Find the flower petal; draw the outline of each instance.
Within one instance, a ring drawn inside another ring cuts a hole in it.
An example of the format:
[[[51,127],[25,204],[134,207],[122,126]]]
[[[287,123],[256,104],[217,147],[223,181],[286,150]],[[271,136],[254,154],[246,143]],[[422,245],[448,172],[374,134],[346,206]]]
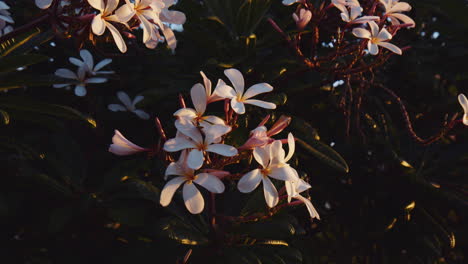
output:
[[[127,47],[125,42],[119,31],[110,23],[105,21],[106,26],[110,31],[117,46],[119,50],[123,53],[124,53],[127,51]]]
[[[206,96],[209,97],[211,96],[212,90],[212,85],[211,80],[207,78],[207,77],[202,70],[201,72],[200,70],[200,75],[201,75],[203,80],[204,86],[206,92]]]
[[[127,111],[127,109],[123,106],[119,104],[109,104],[108,107],[109,110],[114,112],[121,111]]]
[[[69,62],[76,66],[81,67],[84,65],[85,65],[84,62],[76,58],[72,57],[70,59],[69,57]]]
[[[127,23],[135,14],[135,12],[131,5],[132,4],[125,4],[115,11],[115,15],[116,15],[120,23]]]
[[[165,207],[169,205],[172,200],[173,196],[176,191],[180,186],[180,185],[186,181],[186,177],[175,177],[166,183],[161,192],[160,197],[160,204]]]
[[[105,21],[102,19],[102,15],[100,13],[93,18],[91,28],[92,26],[92,32],[96,35],[100,36],[104,34],[106,27]]]
[[[198,128],[194,126],[194,125],[191,121],[184,118],[179,118],[179,119],[175,121],[175,126],[179,132],[180,131],[183,134],[192,139],[195,142],[200,143],[204,142],[201,134]]]
[[[195,178],[194,182],[202,186],[206,189],[212,193],[223,193],[225,189],[225,187],[222,181],[215,176],[212,175],[208,173],[201,173],[197,175],[196,176],[196,180]]]
[[[269,150],[268,152],[266,147],[256,147],[253,152],[253,155],[255,159],[263,168],[267,168],[269,164],[270,156]]]
[[[238,95],[242,95],[244,91],[244,79],[242,73],[238,70],[233,68],[231,69],[226,69],[224,72],[224,73],[228,78],[231,82],[234,87],[235,90]]]
[[[191,89],[191,96],[192,102],[199,116],[203,115],[206,109],[207,101],[207,96],[206,92],[205,87],[199,83],[196,83]]]
[[[140,118],[144,120],[148,120],[150,117],[150,115],[144,111],[142,110],[136,109],[138,110],[134,110],[133,113],[134,113]]]
[[[168,152],[176,152],[181,150],[186,149],[194,148],[195,146],[194,142],[190,140],[183,137],[178,137],[170,139],[164,143],[164,150]]]
[[[267,175],[275,179],[285,181],[296,181],[298,180],[297,175],[294,171],[295,170],[288,165],[280,167],[275,167],[270,169],[270,173]]]
[[[379,52],[378,46],[377,45],[370,42],[369,41],[368,47],[369,53],[372,55],[377,55]]]
[[[295,197],[295,198],[301,201],[305,204],[307,209],[309,213],[311,218],[318,218],[316,219],[320,220],[320,217],[317,211],[313,205],[312,204],[310,200],[300,195],[299,195]]]
[[[231,100],[231,106],[234,111],[238,114],[244,114],[245,112],[245,107],[243,102],[239,102],[237,99],[237,97],[233,97]]]
[[[199,191],[193,183],[186,183],[183,188],[183,197],[185,204],[186,207],[190,213],[194,214],[198,214],[202,212],[204,208],[204,201],[203,197]]]
[[[277,205],[279,201],[278,193],[276,188],[269,178],[268,177],[264,177],[262,178],[264,193],[264,195],[267,205],[271,208]]]
[[[84,49],[83,49],[81,50],[80,51],[80,55],[83,60],[83,61],[87,66],[89,71],[92,71],[94,66],[94,60],[92,55],[88,50]]]
[[[248,99],[257,95],[263,93],[269,92],[273,90],[273,88],[270,84],[266,83],[260,83],[252,86],[247,90],[243,96],[244,99]]]
[[[97,72],[98,71],[112,62],[112,59],[105,59],[101,61],[93,68],[95,69],[91,69],[95,72]]]
[[[295,140],[293,135],[291,134],[293,133],[289,133],[288,136],[288,153],[284,160],[284,162],[285,162],[289,161],[292,157],[295,151]]]
[[[108,79],[106,78],[98,77],[95,77],[87,79],[86,80],[85,82],[88,83],[104,83],[108,81]]]
[[[132,102],[133,107],[134,106],[140,102],[144,99],[144,96],[140,95],[137,95]]]
[[[357,38],[361,38],[370,39],[371,37],[371,32],[365,29],[361,28],[354,28],[352,32],[354,36],[359,37]]]
[[[166,40],[166,42],[169,47],[172,50],[173,54],[175,50],[177,45],[177,41],[174,33],[170,27],[166,26],[164,26],[163,30],[163,34]]]
[[[85,86],[80,84],[81,85],[76,85],[74,91],[75,95],[81,97],[86,95],[87,93],[86,87]]]
[[[387,31],[387,29],[383,28],[385,29],[382,29],[379,33],[376,38],[380,41],[386,41],[392,39],[393,36]],[[378,44],[377,42],[376,44]]]
[[[87,0],[90,5],[94,8],[100,11],[103,11],[105,9],[105,5],[103,0]]]
[[[274,103],[262,101],[263,100],[249,99],[244,101],[245,104],[255,105],[256,106],[267,109],[276,109],[276,105]]]
[[[130,108],[132,107],[132,103],[130,98],[129,98],[128,94],[123,91],[119,91],[118,93],[117,91],[117,96],[122,103],[128,108]]]
[[[203,152],[197,149],[191,149],[188,155],[187,160],[187,164],[189,168],[196,170],[202,167],[204,161],[204,157]]]
[[[238,188],[240,192],[245,193],[249,193],[256,189],[258,186],[263,177],[261,173],[260,169],[255,169],[244,175],[243,176],[239,181],[237,185]]]
[[[114,130],[115,133],[112,139],[113,145],[112,143],[109,149],[109,152],[113,153],[113,154],[122,156],[123,155],[129,155],[134,154],[138,152],[146,151],[147,150],[133,143],[127,139],[117,130]]]
[[[393,44],[386,42],[379,42],[377,45],[381,46],[399,55],[402,55],[402,50],[400,48]]]
[[[374,21],[370,21],[369,23],[368,21],[368,24],[371,30],[371,33],[372,37],[376,37],[378,35],[379,31],[379,27]]]
[[[231,131],[231,127],[230,126],[222,125],[214,125],[204,128],[205,138],[205,143],[207,144],[211,144],[214,142],[219,138]]]
[[[213,94],[215,94],[222,98],[226,98],[230,99],[235,97],[237,96],[235,91],[232,87],[227,85],[223,82],[223,84],[217,86],[214,91]]]
[[[181,108],[173,114],[175,116],[191,120],[195,119],[197,116],[196,111],[194,109],[190,108]]]
[[[237,149],[231,146],[222,144],[212,144],[208,146],[207,151],[210,152],[218,154],[224,156],[228,157],[232,157],[238,154],[238,153]]]
[[[35,3],[38,8],[42,9],[46,9],[50,7],[52,3],[52,0],[35,0]]]
[[[397,13],[410,11],[412,9],[410,5],[408,3],[404,2],[398,2],[392,6],[390,10],[387,10],[387,13]]]
[[[77,80],[78,78],[77,74],[72,71],[68,69],[61,68],[56,70],[55,75],[62,78],[72,79]]]
[[[396,14],[391,14],[390,16],[395,18],[401,21],[405,24],[411,24],[413,25],[408,28],[414,28],[415,26],[415,21],[413,19],[406,15],[402,14],[394,13]]]

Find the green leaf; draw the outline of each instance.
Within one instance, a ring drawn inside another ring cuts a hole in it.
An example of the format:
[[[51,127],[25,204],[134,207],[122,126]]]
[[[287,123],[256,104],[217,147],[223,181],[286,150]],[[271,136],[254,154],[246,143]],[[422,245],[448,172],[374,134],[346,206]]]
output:
[[[319,141],[315,140],[310,140],[306,142],[298,138],[297,137],[296,141],[300,147],[308,153],[314,156],[323,162],[338,170],[342,172],[349,173],[349,168],[346,162],[337,152],[327,145]]]
[[[2,119],[2,123],[6,125],[8,125],[10,122],[10,115],[5,111],[0,109],[0,116]]]
[[[46,186],[51,190],[58,194],[59,194],[70,197],[72,194],[71,190],[65,186],[60,183],[56,180],[45,174],[40,173],[36,173],[32,175],[33,179],[37,181],[37,182]]]
[[[23,67],[39,63],[44,61],[48,59],[48,57],[43,55],[37,54],[29,54],[25,55],[21,55],[11,56],[0,58],[0,72],[3,72],[1,73],[16,71],[18,67]]]
[[[53,75],[41,75],[31,74],[20,72],[14,73],[9,74],[7,79],[2,81],[0,84],[0,91],[7,91],[13,89],[28,87],[49,87],[55,84],[59,83],[63,83],[62,79],[57,77]]]
[[[159,232],[173,240],[181,244],[188,245],[203,245],[208,244],[209,240],[193,226],[187,223],[183,222],[178,218],[165,218],[160,220],[158,224]]]
[[[0,43],[0,55],[3,57],[9,54],[18,48],[23,45],[41,32],[42,31],[38,28],[34,28],[34,29],[28,32],[15,37],[13,37],[4,41],[4,42]]]

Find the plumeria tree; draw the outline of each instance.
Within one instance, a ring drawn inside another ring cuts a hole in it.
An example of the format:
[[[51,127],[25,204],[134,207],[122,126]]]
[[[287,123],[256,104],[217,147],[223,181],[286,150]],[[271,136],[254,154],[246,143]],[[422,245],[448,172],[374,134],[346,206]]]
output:
[[[466,256],[466,190],[468,106],[465,68],[460,67],[466,60],[466,4],[461,0],[434,1],[394,0],[51,0],[22,1],[0,0],[0,166],[4,175],[0,193],[0,220],[5,263],[281,263],[293,264],[328,263],[463,263]]]

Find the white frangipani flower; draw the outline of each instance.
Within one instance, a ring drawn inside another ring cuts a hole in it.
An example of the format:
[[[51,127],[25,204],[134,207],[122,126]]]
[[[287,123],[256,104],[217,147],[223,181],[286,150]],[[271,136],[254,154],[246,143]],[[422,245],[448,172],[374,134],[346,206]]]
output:
[[[300,193],[305,191],[311,188],[311,186],[306,182],[302,179],[298,177],[299,178],[295,181],[287,181],[286,180],[285,185],[288,195],[288,202],[290,202],[292,198],[296,199],[304,203],[312,219],[316,217],[319,221],[320,220],[320,216],[315,208],[312,204],[310,200],[300,195]]]
[[[245,114],[245,108],[244,104],[249,104],[268,109],[275,109],[276,105],[273,103],[262,101],[263,100],[249,99],[259,94],[269,92],[273,90],[272,86],[266,83],[262,83],[256,84],[252,86],[244,93],[244,87],[245,85],[243,76],[241,72],[236,69],[228,69],[224,71],[224,72],[231,82],[234,87],[234,90],[231,86],[223,85],[218,88],[218,94],[222,97],[226,98],[231,99],[231,106],[237,114]]]
[[[74,80],[73,82],[62,84],[54,84],[53,87],[56,88],[63,88],[71,85],[75,85],[74,91],[76,95],[81,97],[86,95],[87,91],[85,86],[90,83],[103,83],[107,82],[108,78],[96,77],[87,78],[86,73],[84,68],[79,68],[77,73],[65,68],[61,68],[56,70],[55,75],[59,77],[67,79]]]
[[[360,38],[369,39],[367,46],[370,54],[376,55],[380,52],[378,46],[383,47],[399,55],[402,55],[402,50],[398,47],[392,44],[387,41],[392,39],[392,35],[384,28],[379,31],[379,27],[374,21],[368,22],[371,31],[361,28],[354,28],[352,32],[356,37]]]
[[[412,9],[410,5],[408,3],[404,2],[399,2],[399,0],[380,0],[380,2],[383,6],[385,10],[385,16],[391,19],[392,25],[399,25],[401,20],[404,24],[412,24],[411,28],[412,27],[415,27],[415,21],[408,16],[400,13],[402,12],[406,12],[411,10]]]
[[[464,115],[463,116],[462,121],[464,125],[468,126],[468,101],[467,97],[463,94],[459,94],[458,99],[458,100],[464,111]]]
[[[133,101],[130,98],[127,93],[123,92],[123,91],[116,92],[119,99],[123,104],[124,105],[118,104],[112,104],[108,105],[108,109],[111,111],[115,112],[120,111],[127,111],[135,113],[139,118],[146,120],[147,120],[151,117],[145,111],[138,109],[136,109],[136,105],[144,99],[144,97],[140,95],[136,96]]]
[[[112,139],[113,144],[111,144],[108,150],[110,152],[116,155],[122,156],[131,155],[135,154],[140,152],[149,151],[149,149],[143,148],[133,143],[124,137],[118,130],[114,130],[115,133]]]
[[[263,147],[258,147],[254,149],[253,154],[254,158],[262,167],[254,170],[253,170],[243,176],[238,183],[238,189],[243,193],[249,193],[256,189],[262,180],[264,192],[264,196],[267,204],[270,208],[276,206],[279,201],[278,193],[276,188],[269,178],[270,177],[278,180],[287,181],[297,181],[297,174],[294,169],[289,166],[286,162],[292,157],[295,150],[294,138],[290,132],[288,138],[289,151],[287,156],[285,158],[285,151],[283,150],[281,141],[277,140],[270,144]]]
[[[362,7],[356,6],[349,7],[338,5],[340,6],[336,6],[342,13],[341,12],[341,17],[344,22],[346,22],[350,24],[363,24],[372,21],[379,21],[381,17],[375,16],[364,16],[360,17],[362,14]]]
[[[216,116],[203,116],[206,110],[207,105],[209,100],[216,97],[217,90],[211,95],[211,81],[207,79],[202,72],[201,72],[204,77],[205,86],[199,83],[194,85],[191,90],[191,98],[195,109],[189,108],[183,108],[174,113],[174,115],[180,118],[184,118],[189,120],[195,124],[198,124],[202,127],[206,127],[215,124],[221,125],[225,125],[224,120]],[[224,84],[224,82],[221,83]]]
[[[164,145],[164,150],[168,152],[175,152],[186,149],[189,150],[187,161],[189,168],[194,169],[199,169],[203,164],[206,152],[210,152],[229,157],[235,156],[238,152],[237,149],[231,146],[223,144],[218,144],[220,138],[231,130],[231,127],[223,125],[214,125],[204,128],[204,138],[198,128],[193,125],[190,121],[182,118],[175,123],[177,130],[185,136],[177,136],[174,138],[168,140]]]
[[[35,0],[35,3],[38,8],[42,9],[46,9],[50,7],[52,3],[52,0]]]
[[[208,173],[200,173],[195,175],[195,171],[187,166],[187,160],[189,155],[186,151],[182,151],[181,155],[178,161],[170,164],[166,170],[165,174],[165,178],[170,175],[178,176],[168,181],[161,191],[160,204],[165,207],[170,204],[175,193],[179,187],[183,184],[182,194],[185,205],[189,212],[193,214],[198,214],[202,212],[204,208],[204,199],[200,192],[194,183],[195,183],[203,187],[212,193],[224,193],[225,187],[221,180],[215,176]]]
[[[90,73],[91,75],[108,74],[112,74],[116,72],[112,71],[99,71],[103,68],[112,62],[112,59],[104,59],[94,66],[94,60],[92,55],[88,50],[84,49],[83,49],[81,50],[80,51],[80,56],[82,60],[73,57],[69,58],[70,63],[71,63],[79,67],[83,67],[87,73]]]
[[[127,47],[125,42],[120,32],[109,22],[114,22],[123,23],[127,22],[120,16],[112,14],[119,4],[119,0],[107,0],[105,5],[104,0],[87,0],[90,5],[94,8],[101,12],[93,18],[91,29],[94,34],[100,36],[104,34],[106,27],[110,31],[117,46],[119,50],[123,53],[127,52]]]
[[[296,23],[297,28],[300,30],[304,29],[305,27],[310,21],[312,17],[312,12],[309,10],[303,8],[299,10],[299,15],[295,13],[292,14],[293,19]]]

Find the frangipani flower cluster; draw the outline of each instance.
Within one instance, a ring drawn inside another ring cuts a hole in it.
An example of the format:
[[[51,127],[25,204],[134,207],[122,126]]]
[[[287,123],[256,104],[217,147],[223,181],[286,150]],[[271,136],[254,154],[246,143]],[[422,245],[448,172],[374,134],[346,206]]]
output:
[[[124,29],[118,29],[116,25],[121,24],[120,28],[126,28],[130,29],[128,23],[132,22],[132,25],[137,29],[140,25],[143,30],[143,43],[149,48],[154,49],[158,43],[166,41],[169,47],[174,51],[177,43],[175,36],[169,24],[176,24],[181,25],[185,23],[186,18],[184,13],[177,11],[169,10],[169,8],[176,3],[176,0],[136,0],[132,1],[128,0],[123,1],[115,0],[86,0],[97,12],[91,23],[91,28],[93,33],[98,36],[102,35],[108,30],[111,34],[118,49],[124,54],[127,50],[127,45],[121,33]],[[124,2],[123,4],[119,6],[120,2]]]
[[[57,69],[55,73],[56,76],[66,79],[70,79],[70,82],[61,84],[56,84],[52,86],[55,88],[61,88],[68,87],[75,84],[74,90],[76,96],[85,96],[87,92],[86,86],[91,83],[95,84],[98,83],[104,83],[109,80],[105,77],[101,76],[115,73],[112,71],[101,71],[105,66],[109,65],[113,61],[110,59],[105,59],[94,65],[94,60],[92,54],[88,50],[84,49],[80,51],[80,55],[81,59],[70,57],[69,62],[78,67],[77,72],[64,68]]]
[[[160,203],[164,207],[170,204],[178,189],[182,189],[182,196],[187,210],[193,214],[201,213],[205,206],[205,199],[199,186],[213,194],[222,194],[225,190],[225,181],[239,180],[236,186],[241,193],[249,193],[255,190],[262,183],[265,201],[269,209],[277,206],[282,199],[285,204],[290,202],[293,198],[305,204],[309,211],[312,218],[319,218],[319,215],[308,199],[299,194],[311,187],[299,177],[297,172],[288,162],[293,157],[295,150],[295,138],[290,132],[287,139],[279,140],[271,138],[287,128],[291,118],[282,116],[269,130],[264,126],[270,117],[265,118],[251,133],[249,139],[238,147],[225,143],[230,139],[230,135],[236,128],[236,122],[238,115],[244,114],[247,110],[244,104],[248,104],[266,109],[273,109],[277,106],[272,103],[252,98],[260,94],[272,91],[273,87],[266,83],[255,84],[244,92],[245,81],[241,72],[235,69],[227,69],[224,73],[234,87],[229,86],[225,81],[219,79],[213,92],[211,81],[201,72],[203,83],[194,84],[190,92],[193,108],[182,107],[173,114],[176,118],[174,125],[177,130],[175,137],[165,141],[163,148],[170,162],[166,169],[164,179],[167,181],[161,192]],[[116,131],[109,151],[117,155],[129,155],[152,150],[138,146],[127,140],[120,132]],[[205,115],[208,107],[211,103],[222,100],[225,102],[224,116]],[[243,168],[239,171],[227,171],[225,166],[238,163],[242,160],[249,160],[252,156],[256,162],[252,168]],[[280,198],[276,185],[280,184],[287,195]],[[179,153],[177,161],[173,161],[172,153]],[[288,152],[287,156],[283,146],[286,142],[288,146]]]

